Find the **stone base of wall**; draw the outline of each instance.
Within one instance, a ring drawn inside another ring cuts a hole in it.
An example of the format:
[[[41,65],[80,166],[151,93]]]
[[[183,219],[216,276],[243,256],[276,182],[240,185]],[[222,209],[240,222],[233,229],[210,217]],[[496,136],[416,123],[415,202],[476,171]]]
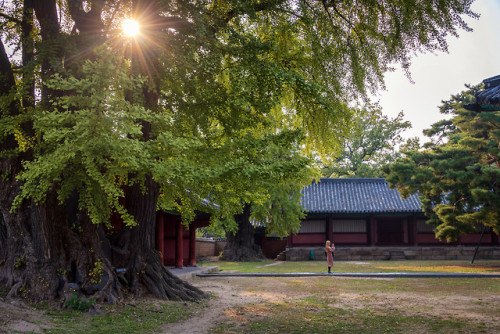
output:
[[[446,246],[440,247],[436,246],[428,247],[423,247],[418,246],[414,247],[336,247],[334,260],[348,261],[371,260],[471,260],[474,254],[476,247],[464,246]],[[323,247],[299,247],[295,248],[286,248],[286,260],[291,261],[326,260],[325,252]],[[500,259],[500,247],[484,246],[479,248],[476,256],[476,260],[483,259]]]

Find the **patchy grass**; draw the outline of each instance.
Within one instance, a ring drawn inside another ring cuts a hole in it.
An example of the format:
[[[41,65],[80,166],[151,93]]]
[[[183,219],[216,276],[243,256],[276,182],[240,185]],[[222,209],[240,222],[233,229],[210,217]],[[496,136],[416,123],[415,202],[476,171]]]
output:
[[[194,303],[170,302],[147,298],[128,301],[126,305],[102,305],[97,315],[67,310],[51,310],[48,306],[33,305],[23,311],[20,306],[14,306],[5,302],[0,304],[0,310],[4,317],[0,322],[0,328],[11,325],[16,321],[25,320],[38,325],[43,333],[158,333],[164,331],[168,323],[181,322],[173,327],[185,329],[184,319],[194,326],[202,326],[211,333],[419,333],[500,333],[500,278],[356,278],[331,276],[327,277],[263,277],[241,278],[197,278],[191,282],[208,292],[218,286],[216,298],[199,304]],[[478,261],[472,266],[466,261],[386,261],[346,262],[336,261],[334,270],[340,272],[463,272],[500,273],[500,261]],[[261,261],[244,263],[226,262],[217,263],[223,271],[258,272],[323,272],[327,270],[323,261],[292,262]],[[205,313],[210,320],[205,322],[201,319]],[[5,293],[0,286],[0,298]]]
[[[432,333],[500,333],[500,297],[500,279],[496,278],[353,278],[351,277],[318,277],[234,278],[226,280],[243,295],[261,296],[264,301],[227,309],[223,319],[210,329],[211,333]],[[467,261],[389,261],[343,262],[335,262],[334,270],[340,272],[433,272],[500,273],[500,261],[477,261],[473,266]],[[263,262],[239,264],[222,262],[218,265],[224,270],[237,270],[242,272],[325,272],[325,265],[322,261],[288,262],[270,266],[272,260]]]
[[[128,304],[124,306],[114,305],[108,305],[104,306],[99,310],[100,314],[93,315],[76,311],[62,310],[52,310],[45,312],[52,320],[53,328],[43,331],[47,333],[150,333],[159,332],[164,324],[176,322],[189,318],[200,305],[193,303],[170,302],[154,300],[149,302],[145,301],[134,304]]]
[[[467,261],[435,261],[428,260],[424,261],[365,261],[361,262],[351,261],[335,261],[333,270],[340,273],[349,272],[371,273],[372,272],[438,272],[447,273],[451,272],[464,273],[500,273],[500,261],[492,260],[485,260],[477,261],[472,265]],[[256,262],[216,262],[222,272],[236,272],[249,273],[253,272],[274,273],[311,272],[315,273],[328,271],[324,261],[309,261],[297,262],[293,261],[277,262],[270,260]],[[206,265],[214,265],[214,263],[206,263]],[[205,265],[202,262],[201,266]]]
[[[317,333],[409,333],[413,332],[426,333],[453,333],[468,332],[471,328],[471,324],[464,321],[453,319],[443,319],[431,316],[408,316],[396,310],[384,313],[377,310],[363,309],[356,310],[331,307],[321,298],[313,297],[292,302],[276,303],[269,305],[256,305],[240,307],[228,314],[229,321],[218,325],[211,329],[211,333]],[[481,327],[474,326],[476,330],[486,329],[485,325]]]
[[[226,310],[225,319],[210,329],[212,333],[403,333],[487,333],[500,332],[500,321],[498,317],[500,310],[500,279],[361,279],[326,277],[312,278],[252,278],[251,282],[240,279],[231,280],[233,286],[238,285],[242,295],[249,294],[264,296],[275,296],[264,302],[245,305],[232,309]]]

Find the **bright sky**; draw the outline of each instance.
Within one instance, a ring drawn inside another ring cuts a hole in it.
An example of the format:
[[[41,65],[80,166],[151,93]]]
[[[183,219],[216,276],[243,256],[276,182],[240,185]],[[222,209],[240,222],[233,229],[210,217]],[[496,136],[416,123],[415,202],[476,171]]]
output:
[[[459,39],[452,37],[448,37],[449,53],[430,54],[430,53],[420,55],[412,60],[411,73],[414,84],[410,83],[401,70],[389,73],[385,76],[387,91],[381,91],[378,97],[384,114],[394,118],[401,110],[405,115],[405,120],[411,121],[412,127],[402,135],[407,138],[418,136],[422,138],[421,143],[428,141],[422,134],[422,130],[429,128],[435,122],[445,118],[445,115],[440,114],[438,108],[442,100],[447,100],[452,95],[465,90],[464,84],[479,84],[484,79],[500,74],[500,0],[476,0],[471,9],[482,16],[478,20],[467,19],[469,26],[475,30],[471,32],[460,31]]]

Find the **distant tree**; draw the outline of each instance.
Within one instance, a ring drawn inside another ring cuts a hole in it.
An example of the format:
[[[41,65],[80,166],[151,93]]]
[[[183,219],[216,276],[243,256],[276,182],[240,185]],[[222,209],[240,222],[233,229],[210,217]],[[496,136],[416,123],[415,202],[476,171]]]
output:
[[[289,235],[291,231],[297,231],[300,227],[300,219],[303,215],[300,204],[300,192],[305,185],[310,183],[315,174],[310,166],[311,160],[300,153],[299,142],[295,143],[288,141],[293,138],[282,140],[288,137],[287,132],[280,131],[281,142],[269,142],[259,147],[254,144],[249,146],[245,153],[252,156],[255,161],[262,162],[257,165],[250,164],[243,170],[243,174],[236,172],[238,176],[232,176],[240,192],[242,212],[232,216],[228,216],[221,221],[225,227],[226,231],[227,242],[222,255],[222,260],[233,261],[248,261],[255,260],[260,257],[254,245],[254,222],[264,227],[268,233],[275,233],[281,236]]]
[[[497,235],[500,231],[500,113],[498,109],[472,111],[464,108],[474,102],[474,96],[479,90],[480,86],[466,86],[467,90],[453,96],[442,104],[440,112],[452,117],[436,123],[424,133],[433,140],[425,145],[423,149],[405,152],[405,157],[384,168],[389,184],[397,188],[404,197],[417,192],[422,202],[424,212],[435,229],[436,237],[452,242],[462,234],[475,232],[477,223],[492,228]]]
[[[237,229],[228,230],[226,234],[227,239],[227,243],[223,251],[222,259],[228,261],[249,261],[256,260],[262,257],[254,243],[254,237],[255,225],[264,230],[266,234],[276,235],[282,237],[290,235],[290,233],[297,233],[300,228],[301,220],[305,216],[300,205],[301,191],[305,185],[310,184],[311,180],[315,174],[309,169],[301,168],[303,169],[296,169],[295,177],[282,180],[275,183],[269,183],[267,191],[268,196],[262,201],[257,203],[248,203],[244,205],[243,213],[233,217],[237,225]]]
[[[340,152],[333,158],[324,163],[320,173],[325,177],[383,177],[382,166],[394,160],[397,154],[399,146],[403,144],[402,132],[411,127],[410,122],[403,120],[404,115],[401,111],[396,118],[390,118],[383,114],[379,107],[375,106],[370,106],[356,112],[351,126],[346,135],[340,137],[342,144]],[[408,143],[415,143],[415,139],[411,139]]]

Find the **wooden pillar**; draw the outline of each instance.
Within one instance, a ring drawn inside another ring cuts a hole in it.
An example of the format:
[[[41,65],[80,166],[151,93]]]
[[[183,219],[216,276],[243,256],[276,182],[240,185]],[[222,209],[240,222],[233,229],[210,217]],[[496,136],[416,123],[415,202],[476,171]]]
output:
[[[175,253],[175,266],[178,267],[182,268],[183,266],[183,234],[184,228],[179,217],[176,217],[176,226]]]
[[[288,237],[287,238],[287,248],[292,248],[293,246],[293,233],[291,230],[290,233]]]
[[[370,245],[372,246],[376,246],[377,242],[377,221],[375,217],[371,215],[370,220]]]
[[[333,217],[331,216],[329,216],[327,220],[327,240],[331,240],[329,241],[334,242],[333,229]]]
[[[164,265],[164,234],[164,214],[162,211],[158,211],[156,215],[156,249],[159,251],[161,259],[161,263]]]
[[[402,221],[403,225],[403,243],[406,245],[408,245],[409,241],[409,234],[408,221],[408,217],[404,217]]]
[[[190,225],[189,230],[189,265],[192,266],[196,266],[196,223],[194,222]]]
[[[491,232],[491,244],[494,245],[498,245],[499,237],[500,236],[496,235],[492,230]]]
[[[411,231],[412,235],[411,242],[412,246],[418,246],[418,230],[417,217],[414,215],[411,220],[412,222],[411,227]]]
[[[267,244],[267,238],[264,230],[264,234],[263,232],[261,240],[261,245],[260,245],[262,253],[265,255],[267,251],[267,247],[266,242]]]

